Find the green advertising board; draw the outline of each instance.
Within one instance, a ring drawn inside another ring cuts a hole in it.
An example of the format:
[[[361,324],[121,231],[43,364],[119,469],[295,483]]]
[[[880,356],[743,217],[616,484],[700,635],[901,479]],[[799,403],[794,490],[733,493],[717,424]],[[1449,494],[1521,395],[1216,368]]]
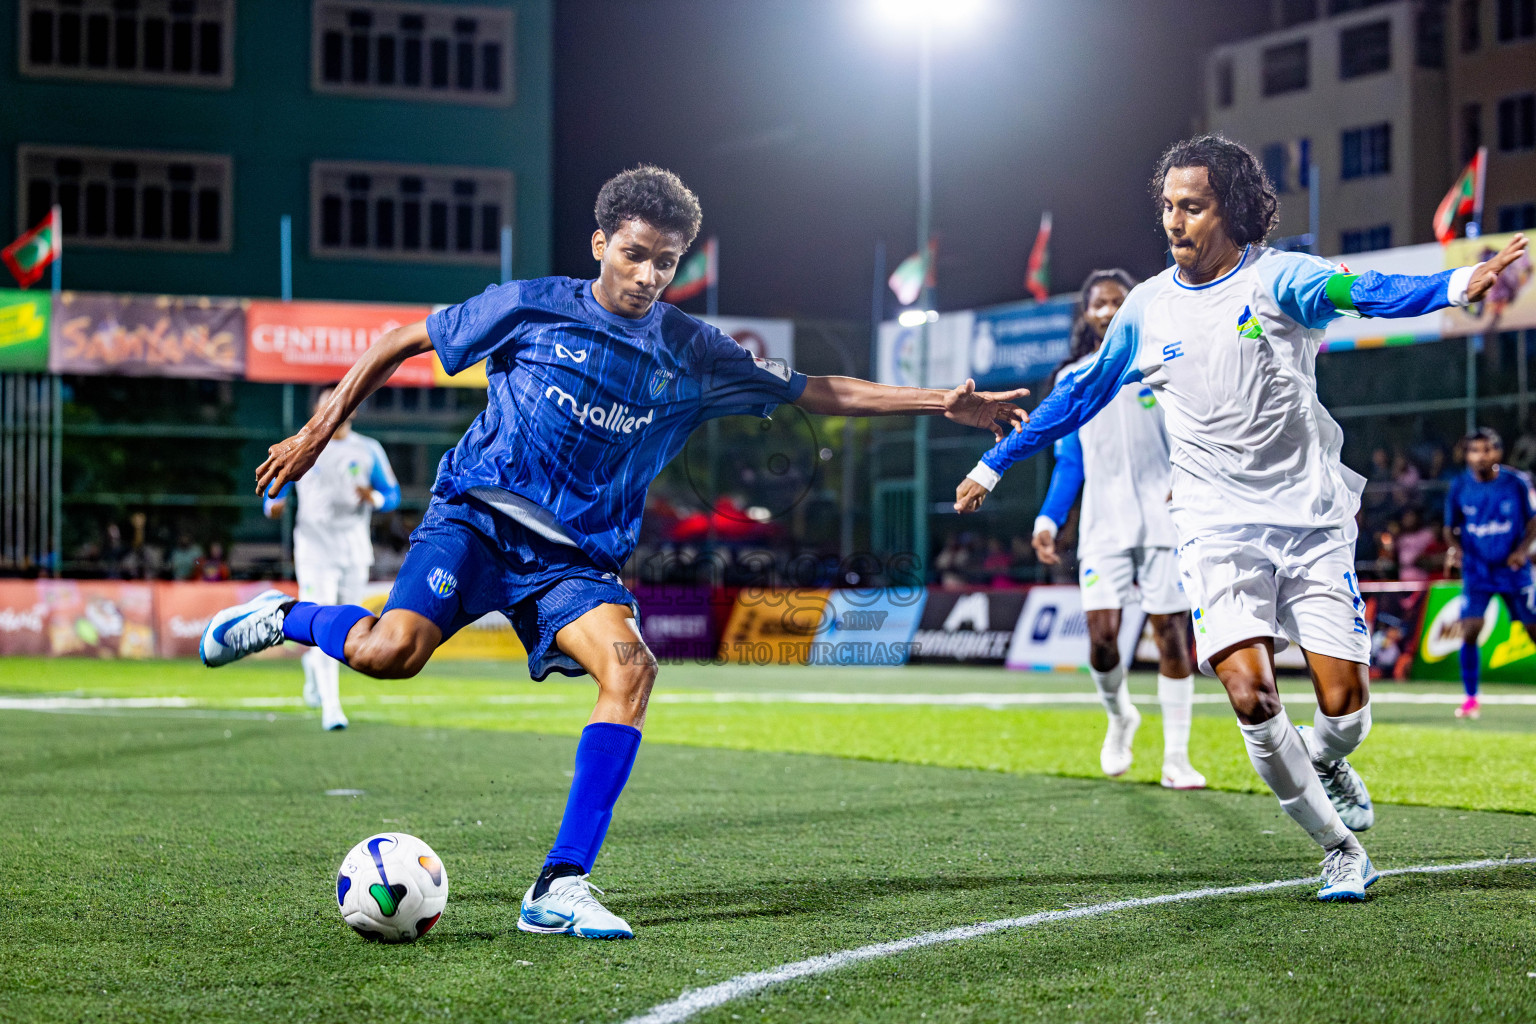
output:
[[[46,371],[48,366],[51,293],[47,291],[28,291],[0,289],[0,372],[35,372]]]
[[[1460,582],[1433,583],[1426,599],[1424,628],[1413,671],[1413,679],[1455,681],[1460,679],[1458,652],[1461,646],[1459,622],[1463,605]],[[1482,670],[1481,677],[1483,681],[1536,683],[1536,645],[1522,624],[1513,621],[1501,598],[1489,604],[1480,641]]]

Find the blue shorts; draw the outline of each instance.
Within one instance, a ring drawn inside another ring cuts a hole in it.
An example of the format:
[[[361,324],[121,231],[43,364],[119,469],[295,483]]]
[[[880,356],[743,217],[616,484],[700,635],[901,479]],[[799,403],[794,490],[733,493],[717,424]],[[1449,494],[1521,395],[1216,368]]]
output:
[[[1463,581],[1463,619],[1483,618],[1492,598],[1496,594],[1502,598],[1512,620],[1521,622],[1528,627],[1536,626],[1536,587],[1528,574],[1522,584],[1512,585],[1507,582],[1496,583],[1492,581],[1473,579]]]
[[[508,619],[527,650],[530,677],[540,681],[552,671],[579,676],[587,671],[554,644],[557,631],[601,604],[629,605],[638,614],[637,601],[615,573],[600,568],[580,549],[550,541],[469,496],[447,499],[434,496],[422,521],[411,536],[411,546],[390,593],[385,611],[400,607],[430,618],[442,631],[443,641],[483,615],[499,611]]]

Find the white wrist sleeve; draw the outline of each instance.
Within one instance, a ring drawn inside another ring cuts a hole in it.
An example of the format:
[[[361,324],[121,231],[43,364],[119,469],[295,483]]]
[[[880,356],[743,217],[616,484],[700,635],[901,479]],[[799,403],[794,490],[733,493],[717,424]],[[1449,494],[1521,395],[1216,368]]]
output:
[[[1036,517],[1033,528],[1033,535],[1037,535],[1044,532],[1053,537],[1058,533],[1058,525],[1051,519],[1043,515]]]
[[[1447,291],[1447,300],[1450,305],[1457,306],[1464,306],[1468,304],[1467,297],[1467,291],[1471,276],[1481,264],[1474,266],[1457,268],[1452,274],[1448,282]]]
[[[1002,475],[983,463],[979,462],[967,475],[967,479],[977,482],[989,492],[994,490]]]

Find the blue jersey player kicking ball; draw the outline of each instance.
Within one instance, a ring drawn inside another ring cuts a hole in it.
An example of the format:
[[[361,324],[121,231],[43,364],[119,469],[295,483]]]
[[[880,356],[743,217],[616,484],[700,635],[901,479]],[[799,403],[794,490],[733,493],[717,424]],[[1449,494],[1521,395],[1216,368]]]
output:
[[[329,400],[295,436],[273,446],[257,471],[258,493],[273,495],[311,468],[340,424],[410,356],[435,350],[450,374],[487,359],[488,406],[442,461],[430,503],[381,616],[359,606],[294,602],[275,590],[214,616],[201,639],[202,661],[216,667],[287,640],[311,644],[368,676],[414,677],[444,640],[485,613],[505,614],[526,646],[531,677],[590,674],[599,686],[596,706],[577,746],[573,782],[554,846],[522,903],[518,927],[527,932],[628,939],[632,929],[593,898],[587,880],[634,762],[657,666],[642,638],[635,600],[618,575],[635,546],[648,486],[704,420],[743,413],[766,417],[781,403],[827,415],[938,414],[1003,436],[1026,418],[1012,401],[1027,392],[977,393],[971,381],[951,391],[891,387],[846,377],[806,377],[775,361],[757,359],[717,329],[659,301],[701,224],[698,200],[674,174],[643,166],[608,180],[598,195],[591,253],[601,266],[595,281],[554,278],[511,282],[385,335],[350,369]]]
[[[1495,594],[1502,599],[1512,619],[1522,624],[1527,631],[1536,634],[1536,587],[1530,562],[1530,550],[1536,539],[1536,495],[1529,477],[1512,467],[1499,465],[1504,451],[1498,433],[1483,427],[1466,437],[1466,471],[1453,481],[1446,497],[1447,567],[1461,566],[1463,582],[1461,673],[1467,700],[1456,710],[1457,717],[1478,718],[1481,710],[1478,698],[1480,659],[1478,640],[1484,624],[1485,612]]]

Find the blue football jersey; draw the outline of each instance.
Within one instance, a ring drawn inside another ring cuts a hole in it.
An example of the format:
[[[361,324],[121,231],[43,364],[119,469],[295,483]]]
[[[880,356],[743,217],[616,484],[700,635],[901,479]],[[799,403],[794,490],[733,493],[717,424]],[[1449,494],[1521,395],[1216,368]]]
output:
[[[546,277],[491,287],[477,297],[429,315],[426,329],[447,372],[453,375],[485,358],[489,383],[487,407],[441,463],[433,494],[453,498],[480,486],[504,489],[548,512],[568,537],[597,563],[618,570],[634,550],[649,484],[686,443],[694,428],[707,419],[741,413],[767,417],[778,405],[795,401],[804,390],[807,378],[776,361],[757,359],[719,330],[660,301],[642,318],[629,319],[607,311],[592,297],[592,281]]]
[[[1445,519],[1447,526],[1460,529],[1463,552],[1463,575],[1466,580],[1499,584],[1493,589],[1522,584],[1529,578],[1529,566],[1515,573],[1505,563],[1523,538],[1528,522],[1536,512],[1536,498],[1530,478],[1518,470],[1504,465],[1491,481],[1479,481],[1469,470],[1454,478],[1446,499]]]

